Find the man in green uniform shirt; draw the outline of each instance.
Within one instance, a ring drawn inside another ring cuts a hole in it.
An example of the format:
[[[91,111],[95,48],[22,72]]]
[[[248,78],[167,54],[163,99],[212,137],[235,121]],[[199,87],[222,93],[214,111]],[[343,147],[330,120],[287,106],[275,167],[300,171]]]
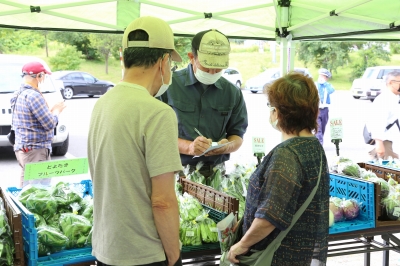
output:
[[[206,178],[211,175],[214,166],[230,159],[230,153],[237,151],[241,147],[248,123],[246,105],[241,90],[221,76],[223,72],[229,65],[230,44],[226,36],[217,30],[212,29],[200,32],[193,37],[192,44],[192,52],[187,53],[191,63],[184,69],[174,72],[171,86],[167,92],[161,96],[161,100],[171,106],[177,115],[178,123],[178,143],[182,166],[190,165],[192,171],[200,160],[205,163],[200,171]],[[200,155],[211,146],[213,141],[219,144],[230,143],[218,149],[211,151],[200,157],[193,157]]]

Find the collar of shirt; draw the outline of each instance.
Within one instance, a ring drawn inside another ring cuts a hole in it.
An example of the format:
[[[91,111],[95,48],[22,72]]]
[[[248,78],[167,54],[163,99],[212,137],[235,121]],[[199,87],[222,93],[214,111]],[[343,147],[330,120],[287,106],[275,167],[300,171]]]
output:
[[[186,78],[185,82],[185,86],[188,86],[193,85],[196,83],[200,83],[195,76],[193,70],[192,64],[190,62],[187,67]],[[220,83],[220,81],[219,79],[216,83],[210,85],[210,86],[214,86],[219,89],[223,89]]]

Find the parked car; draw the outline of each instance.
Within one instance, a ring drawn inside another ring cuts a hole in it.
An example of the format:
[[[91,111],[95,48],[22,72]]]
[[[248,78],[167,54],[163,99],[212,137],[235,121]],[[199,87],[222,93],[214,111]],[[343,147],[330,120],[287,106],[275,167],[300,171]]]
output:
[[[223,77],[235,85],[240,89],[243,83],[242,76],[239,71],[238,69],[231,67],[226,69],[225,69],[223,74],[222,75]]]
[[[373,67],[368,67],[365,71],[362,77],[354,80],[352,84],[351,91],[352,94],[355,99],[360,99],[360,97],[367,97],[371,102],[381,93],[381,89],[385,87],[385,83],[384,78],[389,72],[395,71],[400,71],[400,66],[377,66]]]
[[[77,71],[57,71],[52,74],[56,80],[60,80],[64,83],[64,88],[62,92],[64,99],[70,99],[76,95],[86,95],[92,97],[95,95],[102,95],[115,86],[115,84],[109,81],[100,80],[85,72]]]
[[[31,61],[39,61],[46,69],[51,70],[45,62],[37,57],[14,55],[8,55],[0,54],[0,146],[11,146],[7,138],[7,134],[11,131],[12,112],[10,100],[13,96],[15,90],[19,90],[20,86],[23,81],[21,77],[23,65]],[[52,141],[52,155],[57,156],[63,156],[67,153],[69,146],[69,129],[64,118],[64,114],[60,113],[58,120],[58,124],[54,130],[54,137]],[[46,75],[46,76],[43,86],[41,87],[41,91],[50,108],[57,102],[64,101],[60,91],[63,87],[62,82],[53,79],[52,75]]]
[[[265,85],[271,83],[282,76],[279,68],[270,68],[261,73],[254,77],[249,79],[246,83],[245,88],[245,90],[249,90],[253,93],[256,93],[260,91],[262,92]],[[313,78],[307,68],[294,68],[294,71],[298,72],[304,75]]]

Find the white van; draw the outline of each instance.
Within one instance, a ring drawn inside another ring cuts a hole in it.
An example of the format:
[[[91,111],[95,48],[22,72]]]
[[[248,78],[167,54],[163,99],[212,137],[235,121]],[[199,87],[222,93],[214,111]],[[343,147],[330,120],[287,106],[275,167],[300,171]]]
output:
[[[361,97],[367,97],[372,102],[380,93],[382,88],[385,88],[385,84],[384,77],[389,73],[393,71],[400,71],[400,66],[376,66],[374,67],[368,67],[365,71],[362,77],[354,80],[351,89],[352,96],[356,99],[358,99]]]
[[[21,77],[23,65],[31,61],[40,61],[46,69],[50,69],[44,61],[36,57],[15,55],[8,55],[0,54],[0,146],[11,146],[7,138],[7,134],[10,132],[12,117],[12,112],[10,102],[10,100],[13,96],[14,91],[19,90],[22,82],[22,77]],[[62,156],[67,153],[69,145],[69,131],[61,112],[58,123],[54,131],[54,136],[52,146],[52,155],[57,156]],[[46,75],[45,81],[43,87],[42,92],[50,108],[56,103],[63,100],[61,92],[63,88],[63,83],[59,81],[55,81],[50,75]]]

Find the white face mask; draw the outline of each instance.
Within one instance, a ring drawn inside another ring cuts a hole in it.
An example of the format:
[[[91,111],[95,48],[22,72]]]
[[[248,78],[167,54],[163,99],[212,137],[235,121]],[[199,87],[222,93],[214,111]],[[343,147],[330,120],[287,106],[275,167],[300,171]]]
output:
[[[172,83],[172,72],[170,69],[170,80],[168,84],[164,84],[163,76],[161,72],[161,60],[160,63],[160,70],[162,82],[162,84],[159,90],[155,96],[153,97],[159,97],[166,92],[166,91]]]
[[[276,119],[273,123],[271,119],[272,113],[273,110],[271,109],[271,114],[269,120],[270,123],[273,128],[279,131],[280,131],[277,125],[278,123],[278,119]],[[274,108],[275,112],[276,111],[275,107],[270,107],[270,108]]]
[[[45,86],[44,85],[44,78],[39,78],[38,83],[38,88],[41,92],[43,90]],[[43,73],[42,75],[44,75]]]
[[[203,84],[208,85],[214,84],[214,83],[218,81],[218,80],[222,75],[222,70],[219,72],[214,74],[210,74],[201,70],[196,66],[197,69],[195,73],[194,74],[197,80]]]
[[[323,84],[327,81],[322,77],[319,77],[318,79],[318,83]]]

